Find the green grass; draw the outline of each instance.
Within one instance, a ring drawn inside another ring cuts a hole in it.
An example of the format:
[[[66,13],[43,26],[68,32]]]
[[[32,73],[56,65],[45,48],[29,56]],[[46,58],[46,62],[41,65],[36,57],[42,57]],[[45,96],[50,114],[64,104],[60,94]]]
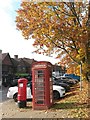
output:
[[[64,102],[58,103],[58,102],[54,104],[52,108],[53,109],[76,109],[83,108],[87,108],[87,104],[79,104],[76,102]]]

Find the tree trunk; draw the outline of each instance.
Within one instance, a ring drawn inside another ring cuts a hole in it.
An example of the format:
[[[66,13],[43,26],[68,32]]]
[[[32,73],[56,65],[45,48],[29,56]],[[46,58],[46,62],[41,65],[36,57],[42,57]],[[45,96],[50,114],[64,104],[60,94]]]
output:
[[[90,0],[89,1],[88,14],[87,28],[88,30],[88,41],[86,45],[86,58],[87,60],[86,59],[87,63],[87,70],[88,68],[87,77],[88,81],[90,81]]]

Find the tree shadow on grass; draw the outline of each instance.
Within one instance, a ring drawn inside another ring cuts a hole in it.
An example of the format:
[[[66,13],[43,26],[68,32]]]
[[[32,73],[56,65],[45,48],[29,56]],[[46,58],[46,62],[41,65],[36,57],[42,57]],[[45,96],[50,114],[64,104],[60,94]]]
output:
[[[65,103],[55,103],[52,107],[52,109],[75,109],[84,108],[88,108],[87,103],[82,103],[82,104],[75,102],[67,102]]]

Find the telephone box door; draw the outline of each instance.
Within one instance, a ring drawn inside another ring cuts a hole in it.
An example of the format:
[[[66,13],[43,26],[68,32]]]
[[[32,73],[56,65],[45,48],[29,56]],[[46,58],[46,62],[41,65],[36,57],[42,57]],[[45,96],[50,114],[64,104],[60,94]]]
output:
[[[45,104],[45,71],[43,70],[35,70],[35,77],[34,90],[35,104],[40,104],[38,105],[42,104]]]

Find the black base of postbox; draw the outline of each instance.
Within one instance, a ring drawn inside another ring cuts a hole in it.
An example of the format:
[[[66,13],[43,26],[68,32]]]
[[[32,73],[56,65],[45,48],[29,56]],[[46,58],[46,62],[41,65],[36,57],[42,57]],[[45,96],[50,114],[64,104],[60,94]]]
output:
[[[23,108],[26,107],[26,101],[18,101],[18,106],[19,108]]]

